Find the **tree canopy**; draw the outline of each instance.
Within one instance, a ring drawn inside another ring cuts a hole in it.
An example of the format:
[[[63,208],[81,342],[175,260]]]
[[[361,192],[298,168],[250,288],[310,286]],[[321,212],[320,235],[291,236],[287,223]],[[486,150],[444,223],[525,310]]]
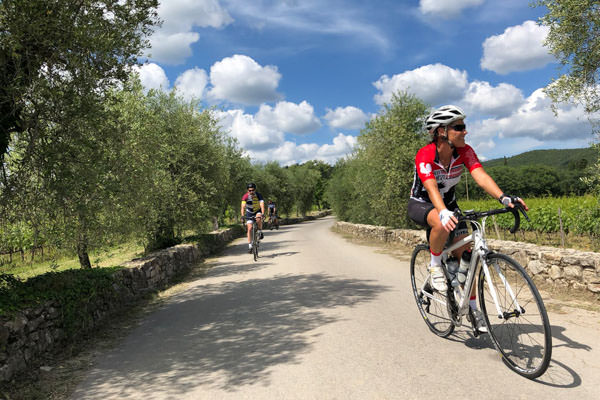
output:
[[[0,4],[0,158],[8,149],[11,134],[44,135],[44,130],[34,129],[41,123],[62,123],[64,113],[73,114],[76,110],[84,114],[102,99],[106,91],[117,86],[126,79],[144,48],[148,47],[147,37],[159,22],[157,12],[158,0],[3,0]]]
[[[427,136],[423,128],[423,122],[428,110],[427,105],[413,95],[401,92],[393,95],[389,104],[385,104],[380,114],[368,122],[358,138],[358,148],[352,156],[337,163],[325,196],[338,216],[348,221],[393,226],[404,226],[410,224],[405,211],[413,178],[414,168],[414,158],[419,148],[426,144]]]
[[[539,21],[550,29],[545,44],[556,57],[567,71],[547,86],[546,93],[556,102],[575,100],[583,104],[588,113],[600,111],[600,91],[599,87],[600,79],[600,3],[596,0],[540,0],[536,4],[547,8],[548,12]]]

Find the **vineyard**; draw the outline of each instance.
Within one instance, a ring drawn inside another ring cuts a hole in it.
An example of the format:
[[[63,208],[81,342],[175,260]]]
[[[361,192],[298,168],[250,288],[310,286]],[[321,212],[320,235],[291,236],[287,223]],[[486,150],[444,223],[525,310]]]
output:
[[[600,237],[600,203],[597,198],[591,195],[551,198],[537,198],[525,199],[530,210],[528,214],[531,222],[521,219],[521,230],[534,233],[561,234],[561,224],[563,235],[588,237],[591,242],[595,242],[597,248]],[[461,210],[483,210],[500,207],[499,203],[495,200],[460,201]],[[506,230],[512,226],[513,222],[512,214],[505,214],[496,217],[495,221],[500,229]]]

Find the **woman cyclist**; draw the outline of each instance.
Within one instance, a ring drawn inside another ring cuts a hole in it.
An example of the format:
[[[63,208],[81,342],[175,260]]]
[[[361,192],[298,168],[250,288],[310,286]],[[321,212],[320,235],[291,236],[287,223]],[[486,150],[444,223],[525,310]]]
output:
[[[454,230],[454,243],[467,235],[467,227],[464,221],[459,224],[453,212],[459,208],[455,196],[455,186],[459,183],[464,166],[468,169],[475,182],[491,196],[499,200],[503,205],[513,207],[515,202],[520,202],[527,211],[528,208],[522,199],[504,194],[495,182],[484,170],[473,149],[465,143],[466,129],[465,121],[466,116],[460,108],[452,105],[446,105],[434,111],[426,120],[426,128],[431,137],[431,143],[420,149],[415,158],[415,174],[408,207],[408,215],[416,223],[425,227],[431,227],[429,242],[431,255],[430,272],[430,282],[434,289],[444,293],[447,289],[446,277],[441,267],[441,254],[450,232]],[[477,330],[486,331],[481,312],[477,308],[474,289],[470,297],[470,304],[476,318]],[[463,252],[467,250],[467,245],[454,251],[454,256],[460,260]]]

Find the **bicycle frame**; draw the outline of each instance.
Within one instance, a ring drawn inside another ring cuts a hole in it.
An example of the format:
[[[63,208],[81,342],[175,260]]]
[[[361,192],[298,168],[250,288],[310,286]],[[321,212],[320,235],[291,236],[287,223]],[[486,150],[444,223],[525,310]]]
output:
[[[496,292],[495,287],[492,283],[488,265],[486,261],[486,257],[489,252],[485,237],[485,224],[487,217],[483,217],[481,223],[474,220],[468,221],[474,226],[471,234],[445,248],[442,253],[442,258],[444,262],[453,251],[473,242],[473,251],[464,287],[459,286],[453,289],[458,309],[455,324],[458,326],[462,325],[461,318],[469,313],[469,299],[475,280],[478,262],[480,260],[497,312],[499,319],[506,319],[501,310]],[[494,266],[496,271],[504,286],[518,309],[522,310],[511,287],[500,270],[498,266]],[[440,301],[427,293],[422,287],[422,293],[431,299],[436,301]]]

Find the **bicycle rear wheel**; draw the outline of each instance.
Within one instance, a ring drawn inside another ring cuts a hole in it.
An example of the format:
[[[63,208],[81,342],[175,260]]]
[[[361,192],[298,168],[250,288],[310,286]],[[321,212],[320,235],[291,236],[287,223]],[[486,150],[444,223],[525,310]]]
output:
[[[487,258],[489,277],[486,277],[482,267],[480,271],[478,287],[479,302],[481,310],[484,314],[490,336],[497,350],[501,353],[504,363],[512,370],[521,375],[531,379],[541,376],[547,369],[551,360],[552,346],[551,329],[546,310],[541,297],[533,282],[521,265],[511,258],[502,254],[491,253]],[[499,311],[493,298],[494,292],[497,300]],[[495,291],[490,290],[490,284]]]
[[[429,246],[425,244],[421,244],[416,246],[413,252],[410,265],[410,273],[413,292],[420,313],[431,331],[441,337],[446,337],[453,333],[455,327],[448,313],[447,300],[447,293],[441,293],[431,287],[429,276],[430,255]]]

